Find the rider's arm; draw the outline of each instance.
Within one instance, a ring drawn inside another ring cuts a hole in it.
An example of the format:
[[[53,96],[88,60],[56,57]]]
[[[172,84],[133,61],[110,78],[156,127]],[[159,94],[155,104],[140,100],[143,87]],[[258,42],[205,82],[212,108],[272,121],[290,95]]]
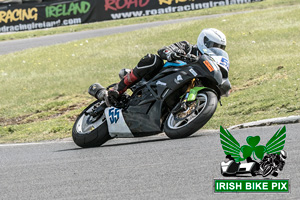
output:
[[[192,45],[189,42],[185,41],[181,41],[162,48],[158,50],[158,54],[161,58],[166,60],[171,61],[173,60],[172,55],[172,54],[177,53],[182,54],[186,54],[190,53],[192,49]]]

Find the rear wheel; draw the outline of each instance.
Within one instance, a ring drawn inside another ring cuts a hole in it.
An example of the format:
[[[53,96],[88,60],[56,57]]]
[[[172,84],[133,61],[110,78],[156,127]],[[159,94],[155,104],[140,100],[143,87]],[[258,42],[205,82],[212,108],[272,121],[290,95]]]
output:
[[[103,106],[100,101],[95,101],[95,102],[88,106],[78,117],[76,121],[73,126],[72,133],[73,141],[79,146],[84,148],[91,147],[96,147],[101,145],[110,139],[111,139],[111,137],[108,132],[107,122],[105,117],[104,112],[100,112],[99,114],[94,116],[92,113],[92,111],[101,106]]]
[[[188,137],[201,128],[206,124],[213,115],[217,107],[218,99],[214,92],[210,91],[203,90],[198,93],[195,101],[186,103],[187,107],[183,110],[178,112],[171,111],[171,112],[164,123],[164,130],[167,136],[171,139]],[[174,107],[180,107],[181,102]]]

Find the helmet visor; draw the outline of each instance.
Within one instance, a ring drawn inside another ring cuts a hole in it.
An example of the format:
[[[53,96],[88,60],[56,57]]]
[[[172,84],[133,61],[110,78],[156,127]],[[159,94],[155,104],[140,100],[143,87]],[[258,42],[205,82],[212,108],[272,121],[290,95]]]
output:
[[[226,45],[219,44],[215,42],[211,41],[206,37],[204,39],[204,43],[207,48],[214,48],[212,47],[223,49],[221,50],[225,50],[226,46]]]
[[[226,46],[224,45],[219,44],[215,43],[214,42],[212,47],[221,48],[219,49],[225,50]]]

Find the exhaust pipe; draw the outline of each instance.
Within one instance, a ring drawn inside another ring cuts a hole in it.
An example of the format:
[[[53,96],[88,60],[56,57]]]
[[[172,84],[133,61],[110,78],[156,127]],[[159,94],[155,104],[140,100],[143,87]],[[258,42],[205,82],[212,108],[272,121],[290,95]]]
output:
[[[107,96],[107,91],[103,86],[98,83],[94,83],[96,84],[91,85],[88,90],[88,93],[92,96],[101,101],[104,100],[105,96]]]

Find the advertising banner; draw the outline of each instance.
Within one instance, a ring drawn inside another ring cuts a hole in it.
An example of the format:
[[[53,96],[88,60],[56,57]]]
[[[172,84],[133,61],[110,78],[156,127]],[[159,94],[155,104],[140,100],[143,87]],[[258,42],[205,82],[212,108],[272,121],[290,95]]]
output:
[[[12,32],[30,30],[48,28],[93,22],[107,20],[113,20],[126,18],[146,16],[195,10],[204,9],[219,6],[223,6],[235,4],[241,4],[262,1],[260,0],[60,0],[56,1],[46,2],[35,4],[4,5],[0,6],[0,32]]]
[[[104,0],[104,10],[101,11],[103,19],[107,20],[112,19],[118,19],[144,16],[164,14],[167,13],[171,13],[204,9],[210,8],[218,6],[223,6],[237,4],[241,4],[262,1],[260,0]]]
[[[37,29],[48,28],[85,23],[99,21],[100,18],[97,11],[96,0],[67,0],[63,1],[57,1],[49,3],[33,4],[26,4],[10,6],[2,6],[0,9],[0,32],[4,32],[21,31]]]

